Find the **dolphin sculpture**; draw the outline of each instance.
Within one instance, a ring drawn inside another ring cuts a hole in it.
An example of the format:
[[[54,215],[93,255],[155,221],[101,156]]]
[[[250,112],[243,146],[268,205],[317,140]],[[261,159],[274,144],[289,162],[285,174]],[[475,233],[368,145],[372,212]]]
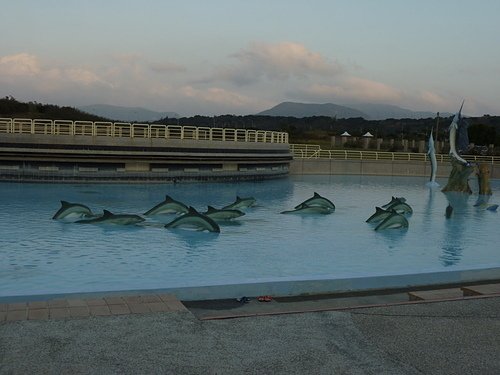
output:
[[[389,206],[388,210],[389,209],[392,210],[400,214],[409,214],[409,215],[413,214],[413,210],[411,207],[411,206],[404,202],[399,202]]]
[[[323,215],[332,213],[333,211],[334,210],[328,207],[317,205],[312,206],[305,203],[303,203],[297,206],[296,206],[294,210],[282,211],[281,214],[323,214]]]
[[[459,111],[455,114],[451,124],[450,123],[449,132],[449,137],[450,149],[449,154],[454,158],[461,163],[465,165],[469,165],[469,164],[466,160],[459,156],[459,155],[456,149],[457,134],[458,128],[458,124],[461,118],[461,111],[463,107],[464,101],[463,101]]]
[[[381,222],[376,226],[374,230],[377,231],[381,230],[388,229],[407,228],[409,225],[408,220],[402,215],[395,212],[392,213],[392,214],[387,217]]]
[[[103,215],[95,218],[84,220],[79,220],[75,223],[86,224],[103,224],[124,225],[131,225],[140,223],[145,221],[145,219],[138,215],[132,214],[114,214],[107,210],[103,210]]]
[[[216,221],[225,221],[234,219],[241,216],[245,215],[245,213],[239,210],[233,209],[217,209],[211,206],[207,206],[207,211],[203,213],[206,217],[207,216]]]
[[[150,216],[162,214],[175,213],[188,213],[188,207],[184,203],[177,201],[173,199],[167,194],[164,201],[158,204],[143,214],[146,216]]]
[[[322,196],[316,192],[314,192],[314,195],[300,204],[294,207],[296,209],[300,208],[304,204],[308,206],[318,206],[325,207],[331,210],[335,210],[335,205],[328,199]]]
[[[429,155],[429,157],[431,164],[431,174],[429,182],[428,181],[427,186],[432,187],[436,187],[440,185],[435,181],[436,177],[437,169],[437,161],[435,151],[434,141],[433,137],[432,130],[431,130],[428,143],[428,148],[427,155]]]
[[[165,225],[165,228],[189,227],[193,227],[201,231],[206,230],[210,232],[214,232],[219,233],[220,229],[219,225],[211,218],[207,216],[196,211],[193,207],[189,207],[187,213],[175,219],[171,222]]]
[[[390,206],[394,205],[394,204],[402,202],[402,203],[406,202],[406,198],[402,197],[396,197],[392,196],[391,199],[391,201],[381,206],[381,207],[386,209],[390,208]]]
[[[223,210],[230,209],[244,209],[250,207],[254,205],[256,201],[256,199],[252,197],[240,198],[242,197],[237,196],[235,202],[232,203],[222,208]]]
[[[82,217],[89,217],[94,216],[90,208],[82,204],[76,203],[72,203],[65,201],[61,201],[61,206],[59,210],[58,210],[51,219],[58,220],[73,216],[81,218]]]
[[[382,221],[387,217],[394,213],[394,210],[390,209],[384,209],[380,207],[376,207],[376,212],[369,217],[366,221],[366,222],[371,223],[377,223]]]

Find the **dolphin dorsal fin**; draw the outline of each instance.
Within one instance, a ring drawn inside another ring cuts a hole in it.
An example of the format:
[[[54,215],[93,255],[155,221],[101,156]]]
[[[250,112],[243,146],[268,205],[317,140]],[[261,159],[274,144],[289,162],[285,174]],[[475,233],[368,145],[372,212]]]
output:
[[[387,210],[385,210],[380,207],[376,207],[376,212],[384,212]]]
[[[314,197],[321,197],[319,196],[321,195],[316,192],[314,192]]]
[[[169,202],[174,200],[168,195],[165,196],[165,201],[168,201]]]
[[[70,203],[66,201],[61,200],[61,202],[60,200],[62,206],[65,207],[70,205]]]
[[[207,212],[210,212],[208,213],[213,212],[218,210],[216,209],[212,206],[208,205],[210,206],[207,206]]]
[[[188,213],[193,214],[198,214],[198,212],[194,207],[190,206],[189,205],[188,212]]]
[[[109,216],[113,216],[113,213],[105,209],[103,211],[103,216],[107,217]]]

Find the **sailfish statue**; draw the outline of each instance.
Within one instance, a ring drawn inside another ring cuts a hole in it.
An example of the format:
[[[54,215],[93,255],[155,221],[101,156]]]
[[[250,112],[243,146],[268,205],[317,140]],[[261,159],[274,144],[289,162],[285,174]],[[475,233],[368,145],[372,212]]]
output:
[[[435,151],[434,141],[433,137],[432,130],[431,130],[428,143],[428,149],[427,154],[429,157],[431,164],[431,174],[429,182],[428,181],[426,185],[430,187],[436,187],[440,185],[435,181],[436,177],[437,169],[437,161]]]
[[[467,166],[470,164],[459,155],[459,151],[466,151],[469,143],[467,131],[467,123],[462,119],[461,112],[463,107],[464,101],[463,101],[459,111],[455,115],[449,128],[449,137],[450,149],[449,154],[456,160],[462,164]]]
[[[474,170],[472,164],[468,162],[460,156],[460,152],[467,151],[468,147],[467,123],[462,118],[461,113],[464,103],[463,101],[460,109],[454,116],[449,128],[449,137],[451,162],[452,168],[447,184],[442,190],[444,192],[461,192],[471,194],[472,191],[468,183],[468,178]]]

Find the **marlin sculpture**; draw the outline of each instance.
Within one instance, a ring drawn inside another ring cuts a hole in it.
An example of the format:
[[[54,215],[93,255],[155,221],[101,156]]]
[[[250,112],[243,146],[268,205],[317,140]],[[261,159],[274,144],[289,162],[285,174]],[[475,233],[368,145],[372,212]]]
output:
[[[103,215],[92,219],[84,220],[79,220],[75,223],[86,224],[102,224],[123,225],[131,225],[140,223],[145,221],[145,219],[138,215],[132,214],[114,214],[107,210],[103,210]]]
[[[459,155],[456,148],[457,140],[457,134],[459,130],[459,123],[461,120],[461,111],[463,107],[464,101],[463,101],[459,111],[455,114],[451,124],[449,128],[449,137],[450,149],[449,154],[454,158],[461,163],[465,165],[469,165],[469,163]]]
[[[79,217],[77,218],[86,217],[90,217],[94,216],[90,208],[82,204],[76,203],[72,203],[65,201],[61,201],[61,206],[59,210],[55,213],[52,219],[59,220],[71,217]]]
[[[281,214],[323,214],[323,215],[332,213],[333,211],[334,210],[328,207],[317,205],[309,205],[305,203],[301,203],[300,205],[296,206],[294,210],[282,211]]]
[[[193,207],[189,207],[188,212],[179,217],[175,219],[171,222],[165,225],[165,229],[166,228],[189,227],[194,228],[200,231],[206,230],[210,232],[214,232],[219,233],[220,229],[219,225],[211,218],[207,216],[196,211]]]
[[[440,185],[435,181],[436,177],[437,169],[437,161],[435,151],[434,141],[433,137],[432,130],[431,131],[429,137],[427,154],[429,157],[431,164],[431,174],[429,182],[428,181],[427,186],[432,187],[436,187]]]
[[[300,208],[304,204],[308,206],[319,206],[327,208],[331,210],[331,211],[335,210],[335,206],[332,201],[322,196],[316,192],[314,192],[314,195],[300,204],[294,207],[296,209]]]
[[[235,202],[223,207],[222,209],[244,209],[250,207],[254,205],[256,201],[256,199],[252,197],[240,198],[242,197],[237,196]]]
[[[402,215],[395,212],[392,213],[392,214],[387,217],[375,227],[375,231],[384,230],[384,229],[388,229],[407,228],[409,225],[408,220]]]
[[[150,216],[162,214],[179,213],[188,213],[188,207],[184,203],[174,200],[170,196],[166,195],[166,197],[164,201],[158,204],[143,214],[146,216]]]
[[[225,221],[234,219],[242,216],[246,214],[245,213],[239,210],[235,209],[217,209],[211,206],[207,206],[207,211],[203,213],[205,215],[216,221]]]

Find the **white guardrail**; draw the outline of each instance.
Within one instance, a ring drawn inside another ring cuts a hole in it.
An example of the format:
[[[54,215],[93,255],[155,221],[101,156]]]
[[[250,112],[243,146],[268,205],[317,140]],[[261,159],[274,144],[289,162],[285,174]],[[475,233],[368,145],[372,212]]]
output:
[[[429,156],[425,153],[393,152],[387,152],[363,150],[329,150],[321,149],[320,145],[302,144],[290,144],[290,150],[295,158],[314,159],[318,159],[357,160],[378,160],[401,161],[429,161]],[[500,157],[495,156],[462,155],[463,158],[471,162],[496,164],[500,164]],[[438,162],[450,162],[450,156],[446,154],[436,154],[436,158]]]
[[[116,122],[103,122],[81,121],[15,118],[0,118],[0,133],[31,134],[110,137],[146,138],[216,141],[279,143],[288,143],[288,133],[272,131],[225,128],[217,128],[175,125],[147,124]]]

